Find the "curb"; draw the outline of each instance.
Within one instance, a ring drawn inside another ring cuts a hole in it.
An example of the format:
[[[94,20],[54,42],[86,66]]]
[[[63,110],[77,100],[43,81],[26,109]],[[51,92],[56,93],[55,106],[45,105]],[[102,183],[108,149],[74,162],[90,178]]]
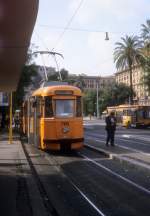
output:
[[[131,159],[120,156],[114,153],[112,153],[100,148],[93,147],[89,146],[91,145],[85,144],[85,147],[89,149],[95,150],[95,151],[100,153],[105,156],[111,159],[113,159],[117,161],[117,160],[121,162],[128,164],[126,165],[131,165],[135,167],[147,169],[149,172],[150,170],[150,165],[147,165],[149,164],[142,162],[144,161],[139,162],[135,157],[135,159]]]

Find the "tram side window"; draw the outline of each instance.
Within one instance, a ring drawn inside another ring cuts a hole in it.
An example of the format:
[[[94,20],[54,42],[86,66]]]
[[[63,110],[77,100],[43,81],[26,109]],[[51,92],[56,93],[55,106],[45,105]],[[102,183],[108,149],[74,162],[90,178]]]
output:
[[[147,118],[150,119],[150,110],[147,110]]]
[[[48,96],[46,96],[45,99],[45,117],[49,118],[47,117],[53,117],[53,112],[52,101],[52,97]]]
[[[116,114],[117,122],[121,122],[122,121],[122,117],[123,113],[122,111],[116,111]]]
[[[35,98],[33,97],[31,97],[29,103],[30,103],[30,107],[29,110],[30,108],[29,112],[32,117],[34,115],[35,103]]]
[[[36,97],[36,108],[37,114],[40,118],[42,115],[42,97],[40,96],[38,97]]]
[[[81,117],[82,115],[82,106],[81,97],[77,97],[76,104],[76,115],[77,117]]]

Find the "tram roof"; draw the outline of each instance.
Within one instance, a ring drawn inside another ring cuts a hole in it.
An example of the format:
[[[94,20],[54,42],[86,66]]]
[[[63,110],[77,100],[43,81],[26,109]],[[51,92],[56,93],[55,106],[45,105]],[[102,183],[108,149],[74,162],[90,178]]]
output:
[[[66,91],[67,92],[68,90],[68,95],[70,95],[69,92],[73,91],[73,95],[78,95],[80,96],[82,94],[80,89],[77,87],[69,85],[52,85],[54,86],[42,87],[33,92],[32,96],[43,96],[56,95],[56,91],[59,91],[62,96],[61,92],[61,90],[63,94],[63,90],[64,91]],[[59,96],[59,93],[58,94]]]
[[[123,104],[125,105],[120,105],[117,107],[121,108],[125,108],[123,107],[128,108],[134,108],[145,107],[149,107],[149,105],[145,105],[135,104],[130,105],[132,104]]]
[[[39,0],[2,0],[0,3],[0,13],[1,11],[0,17],[1,21],[0,48],[0,91],[7,92],[11,91],[15,91],[19,80],[22,68],[26,60],[27,51],[30,44],[30,41],[33,29],[35,23],[38,10],[38,6]]]
[[[149,105],[145,105],[131,104],[133,105],[129,104],[123,104],[121,105],[109,107],[106,108],[108,109],[113,109],[111,110],[116,109],[124,109],[122,108],[129,109],[136,109],[145,107],[149,108],[150,106]]]

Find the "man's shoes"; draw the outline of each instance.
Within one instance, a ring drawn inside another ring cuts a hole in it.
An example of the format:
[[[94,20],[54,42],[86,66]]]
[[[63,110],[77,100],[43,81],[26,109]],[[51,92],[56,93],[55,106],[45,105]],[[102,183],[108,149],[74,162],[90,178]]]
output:
[[[112,144],[110,145],[114,147],[116,145]]]
[[[107,148],[109,146],[107,142],[106,145]]]

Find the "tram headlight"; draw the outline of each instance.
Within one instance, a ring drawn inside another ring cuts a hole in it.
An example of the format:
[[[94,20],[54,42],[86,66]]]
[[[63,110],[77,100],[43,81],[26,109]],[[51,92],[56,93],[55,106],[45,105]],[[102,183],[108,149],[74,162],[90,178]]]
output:
[[[67,133],[71,130],[67,127],[64,127],[63,129],[63,133]]]

